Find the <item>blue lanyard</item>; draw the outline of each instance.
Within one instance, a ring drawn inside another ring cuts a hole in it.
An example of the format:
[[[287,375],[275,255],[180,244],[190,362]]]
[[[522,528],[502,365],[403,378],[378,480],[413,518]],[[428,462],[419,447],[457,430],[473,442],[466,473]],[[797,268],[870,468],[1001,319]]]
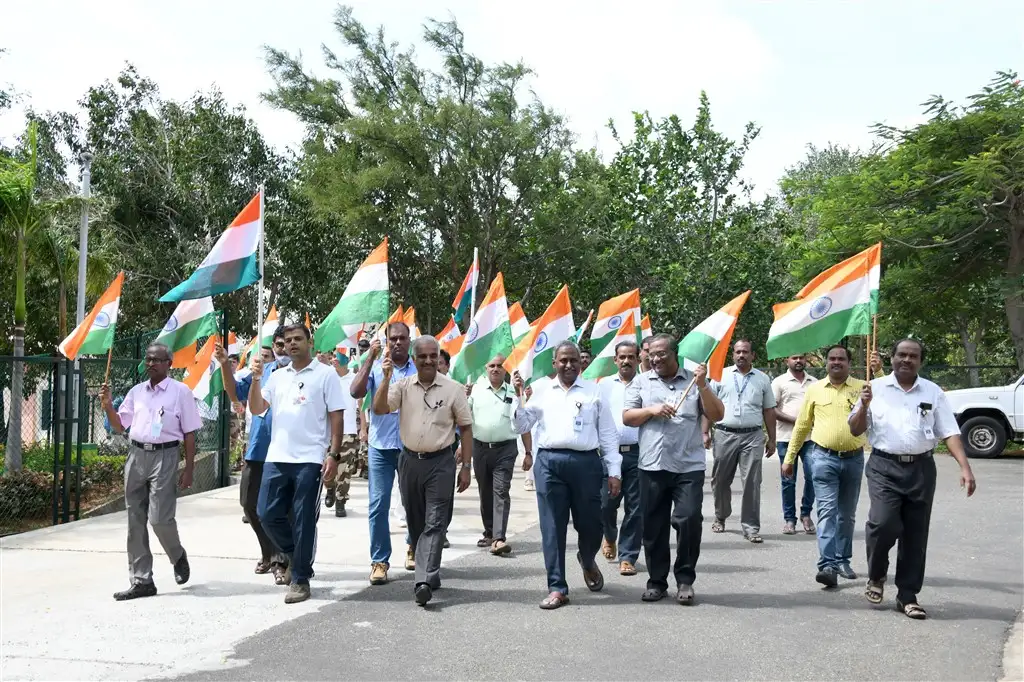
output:
[[[741,399],[749,380],[753,373],[752,371],[745,375],[743,380],[742,387],[736,377],[737,373],[734,371],[732,375],[735,389],[737,392],[737,400]]]

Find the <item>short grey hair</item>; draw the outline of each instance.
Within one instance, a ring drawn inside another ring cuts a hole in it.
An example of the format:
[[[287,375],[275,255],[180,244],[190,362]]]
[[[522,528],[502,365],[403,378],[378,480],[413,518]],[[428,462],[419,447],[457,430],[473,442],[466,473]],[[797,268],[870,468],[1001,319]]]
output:
[[[152,343],[147,346],[147,354],[150,349],[160,349],[164,354],[166,359],[170,360],[174,359],[169,347],[163,343]]]
[[[415,357],[423,344],[428,344],[439,350],[440,350],[440,345],[437,339],[433,335],[425,334],[417,337],[411,344],[412,355]]]
[[[560,351],[564,348],[571,348],[579,355],[581,354],[581,350],[578,344],[568,338],[558,344],[555,348],[553,354],[556,358]]]

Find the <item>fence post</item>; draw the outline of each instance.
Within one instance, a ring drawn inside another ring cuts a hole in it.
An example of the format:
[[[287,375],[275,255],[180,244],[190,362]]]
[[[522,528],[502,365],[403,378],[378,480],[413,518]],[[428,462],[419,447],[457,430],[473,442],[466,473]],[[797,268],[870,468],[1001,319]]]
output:
[[[80,520],[81,484],[83,438],[88,419],[86,415],[92,413],[86,411],[89,401],[86,391],[84,364],[77,363],[77,388],[76,393],[78,397],[77,420],[76,458],[74,467],[75,477],[74,521]]]
[[[59,525],[59,499],[60,493],[59,482],[61,441],[59,437],[60,429],[60,405],[61,393],[58,388],[61,382],[61,369],[63,362],[54,357],[52,364],[50,376],[51,386],[51,425],[52,473],[51,493],[52,503],[52,525]]]
[[[70,499],[70,483],[72,439],[73,435],[72,428],[74,420],[73,399],[75,391],[72,383],[74,379],[74,363],[69,360],[64,360],[65,387],[64,396],[64,416],[62,434],[63,457],[61,498],[62,502],[60,523],[67,523],[70,519],[69,513]]]
[[[230,483],[230,431],[231,405],[225,392],[221,391],[219,398],[220,411],[219,418],[219,483],[219,487],[227,487]],[[221,326],[221,340],[227,350],[229,336],[228,311],[226,306],[222,313]]]

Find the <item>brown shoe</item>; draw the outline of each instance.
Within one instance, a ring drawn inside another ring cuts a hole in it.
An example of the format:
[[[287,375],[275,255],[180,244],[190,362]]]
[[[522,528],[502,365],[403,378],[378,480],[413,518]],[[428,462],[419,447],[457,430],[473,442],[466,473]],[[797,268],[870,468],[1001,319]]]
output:
[[[407,547],[407,550],[404,567],[408,571],[415,571],[415,564],[414,551],[411,545]]]
[[[310,587],[308,583],[295,583],[290,586],[289,590],[284,599],[286,604],[298,603],[306,600],[310,598]]]
[[[370,576],[370,585],[382,585],[388,583],[388,565],[383,562],[377,562],[372,564]]]
[[[805,534],[815,534],[816,531],[814,523],[812,521],[810,516],[805,516],[801,518],[801,520]]]
[[[782,533],[786,535],[792,535],[796,534],[796,530],[795,523],[790,521],[786,521],[782,530]]]
[[[605,539],[602,542],[602,555],[609,561],[615,561],[617,557],[617,550],[616,543],[612,543]]]
[[[626,561],[622,561],[620,564],[620,575],[625,576],[633,576],[637,575],[637,571],[633,563]]]

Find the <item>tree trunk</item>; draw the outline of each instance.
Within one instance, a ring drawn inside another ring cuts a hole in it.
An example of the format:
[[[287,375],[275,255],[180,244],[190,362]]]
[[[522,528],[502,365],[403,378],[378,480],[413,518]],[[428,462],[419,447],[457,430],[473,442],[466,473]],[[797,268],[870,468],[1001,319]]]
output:
[[[965,362],[969,367],[968,374],[970,387],[978,387],[981,385],[980,376],[980,372],[977,366],[977,349],[978,345],[975,339],[972,338],[966,322],[961,321],[958,327],[958,331],[965,355]]]
[[[1007,263],[1007,272],[1010,290],[1005,297],[1004,302],[1011,338],[1013,342],[1018,369],[1024,371],[1024,292],[1021,287],[1024,280],[1024,212],[1024,202],[1017,202],[1009,216],[1009,253]]]
[[[22,411],[24,403],[23,394],[24,374],[25,370],[24,362],[16,359],[13,363],[11,374],[11,400],[5,456],[5,468],[7,472],[19,472],[22,468]],[[16,358],[21,358],[24,354],[24,346],[25,326],[17,323],[14,328],[13,341],[13,353]]]

